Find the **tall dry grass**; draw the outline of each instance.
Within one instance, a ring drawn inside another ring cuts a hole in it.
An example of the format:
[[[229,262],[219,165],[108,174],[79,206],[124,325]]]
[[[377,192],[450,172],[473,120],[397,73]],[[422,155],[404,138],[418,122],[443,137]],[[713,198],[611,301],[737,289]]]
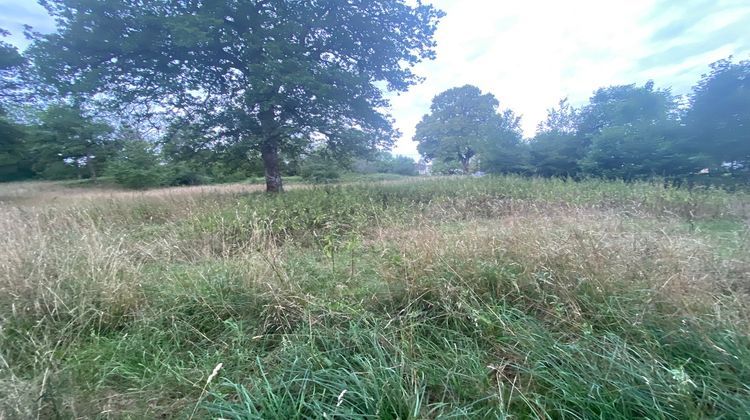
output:
[[[747,338],[750,273],[747,196],[716,191],[691,192],[655,185],[581,184],[511,178],[481,180],[444,180],[304,189],[275,198],[253,193],[254,185],[167,189],[143,193],[68,190],[48,184],[3,187],[0,229],[0,417],[132,417],[175,416],[191,412],[203,399],[207,410],[223,417],[294,415],[288,408],[313,417],[352,405],[342,417],[363,415],[376,408],[356,395],[379,400],[379,410],[404,417],[519,414],[555,417],[567,409],[589,413],[677,413],[731,414],[750,404],[750,390],[735,387],[745,378],[718,357],[742,358],[741,341]],[[654,388],[617,403],[610,394],[577,399],[585,381],[601,381],[601,387],[618,387],[585,364],[603,362],[604,355],[577,354],[571,345],[580,340],[580,346],[629,346],[629,352],[607,356],[622,387],[644,374]],[[684,384],[670,380],[693,357],[702,357],[709,367],[686,371],[690,381],[704,380],[703,391],[715,386],[714,395],[679,394]],[[702,340],[686,360],[672,328],[683,328]],[[555,350],[569,355],[568,379],[557,378],[543,367],[556,361]],[[209,398],[205,398],[207,376],[219,362],[230,390],[215,381]],[[344,385],[351,395],[331,405],[324,395],[342,395]],[[732,333],[729,344],[712,335],[711,328]]]

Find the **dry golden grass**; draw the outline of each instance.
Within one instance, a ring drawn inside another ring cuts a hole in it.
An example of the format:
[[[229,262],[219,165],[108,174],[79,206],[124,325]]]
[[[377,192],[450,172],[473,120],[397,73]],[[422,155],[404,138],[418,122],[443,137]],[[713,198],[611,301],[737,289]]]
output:
[[[88,186],[84,187],[56,181],[25,181],[23,182],[0,183],[0,206],[19,206],[23,207],[44,206],[80,206],[95,205],[104,202],[112,202],[121,204],[133,201],[158,202],[175,202],[175,206],[182,202],[190,203],[199,200],[216,199],[218,200],[265,191],[265,185],[242,182],[210,185],[192,186],[182,186],[155,188],[141,191],[128,190],[111,186]],[[369,181],[371,185],[399,184],[420,182],[420,179]],[[312,184],[291,184],[284,186],[285,190],[295,190],[313,188]],[[337,184],[341,186],[356,184],[357,182]]]
[[[109,187],[80,187],[70,186],[57,182],[43,182],[24,182],[0,184],[0,203],[23,206],[44,205],[83,205],[105,201],[122,201],[152,199],[167,201],[176,201],[205,196],[235,195],[263,191],[266,186],[259,184],[238,183],[203,186],[187,186],[159,188],[142,191],[132,191]],[[293,189],[300,186],[289,186]]]
[[[729,292],[742,308],[749,289],[738,286],[750,284],[750,255],[737,255],[729,259],[719,253],[723,244],[691,233],[681,220],[640,215],[624,217],[614,210],[597,210],[589,208],[544,208],[524,206],[522,211],[502,210],[503,216],[470,220],[447,228],[430,218],[414,229],[389,228],[374,230],[370,244],[386,244],[402,256],[405,263],[403,271],[383,273],[383,277],[402,282],[404,272],[418,278],[426,272],[448,270],[467,274],[467,267],[479,267],[483,264],[494,264],[500,267],[512,265],[521,281],[539,281],[539,286],[553,289],[560,294],[573,294],[583,283],[614,291],[613,286],[629,288],[641,287],[683,306],[716,304],[718,297]],[[454,270],[449,266],[458,261],[462,267]]]

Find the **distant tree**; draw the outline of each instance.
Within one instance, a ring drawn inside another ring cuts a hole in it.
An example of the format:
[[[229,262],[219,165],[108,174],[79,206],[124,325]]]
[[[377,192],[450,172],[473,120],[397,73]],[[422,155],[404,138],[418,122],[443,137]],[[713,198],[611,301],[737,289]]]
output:
[[[84,171],[90,178],[96,179],[99,170],[104,166],[108,157],[115,153],[117,148],[110,135],[113,130],[111,126],[86,115],[84,111],[78,106],[62,105],[54,105],[43,111],[39,116],[40,124],[31,131],[30,147],[35,156],[34,171],[44,173],[48,166],[59,168],[62,164],[75,169],[75,174],[82,177]],[[56,175],[60,173],[59,169],[55,171]]]
[[[582,136],[578,136],[577,131],[579,120],[579,110],[570,105],[567,98],[560,100],[557,107],[548,109],[546,119],[538,124],[536,134],[529,144],[529,161],[534,173],[544,176],[577,176],[581,171],[579,163],[586,153],[586,142]]]
[[[583,139],[574,133],[548,132],[538,132],[529,144],[529,161],[533,172],[539,175],[549,177],[555,176],[560,177],[573,177],[578,176],[581,172],[580,163],[588,149]]]
[[[155,149],[153,144],[138,137],[134,137],[125,142],[122,148],[111,160],[106,169],[106,174],[114,179],[119,184],[125,187],[133,189],[141,189],[159,186],[166,184],[168,175],[165,169],[161,164],[158,153]]]
[[[484,142],[478,149],[480,158],[479,167],[482,171],[490,173],[525,173],[528,169],[528,145],[523,142],[523,135],[520,123],[521,119],[511,110],[504,110],[499,117],[488,141]]]
[[[598,89],[590,99],[588,104],[582,108],[579,114],[576,132],[583,137],[590,138],[609,127],[642,123],[647,124],[655,124],[677,116],[677,109],[675,99],[668,90],[654,89],[654,83],[650,81],[640,88],[634,84],[613,86]]]
[[[164,158],[169,165],[182,167],[184,172],[191,172],[209,177],[217,181],[237,181],[245,178],[263,176],[263,164],[260,154],[245,143],[231,143],[221,142],[205,132],[199,127],[188,122],[179,120],[173,123],[160,141]]]
[[[415,176],[418,174],[416,162],[412,158],[405,156],[399,155],[395,155],[389,163],[389,164],[386,168],[385,173],[391,173],[400,175],[411,176]]]
[[[671,175],[684,173],[689,165],[687,155],[681,152],[677,104],[669,90],[654,89],[652,81],[641,87],[630,85],[614,86],[597,90],[587,106],[583,108],[580,114],[577,135],[586,151],[582,164],[584,170],[589,174],[630,179],[658,175]]]
[[[7,107],[15,98],[18,85],[18,72],[25,61],[16,48],[4,41],[0,41],[0,181],[9,181],[30,178],[33,174],[29,160],[30,156],[25,140],[26,134],[25,127],[17,124],[7,117]],[[0,38],[10,34],[0,27]]]
[[[333,182],[339,179],[341,175],[341,169],[337,162],[331,159],[327,154],[316,151],[316,152],[305,158],[300,167],[300,174],[303,179],[318,183],[326,183]]]
[[[430,172],[433,174],[446,175],[452,175],[465,174],[466,167],[465,169],[458,160],[450,160],[448,161],[437,159],[431,162]]]
[[[557,107],[547,109],[547,117],[537,125],[537,133],[550,133],[571,135],[576,134],[578,127],[580,111],[574,107],[569,103],[568,98],[563,98],[558,103]]]
[[[411,158],[406,156],[396,155],[386,151],[381,151],[373,154],[369,159],[359,159],[353,162],[352,168],[355,172],[364,173],[389,173],[403,175],[412,176],[417,174],[417,163]]]
[[[372,174],[377,173],[381,170],[380,166],[379,161],[374,158],[357,158],[352,161],[351,166],[351,170],[356,173],[363,174]]]
[[[634,125],[622,125],[606,127],[601,132],[594,136],[587,154],[581,163],[584,170],[591,175],[630,180],[657,176],[686,175],[684,156],[679,154],[674,144],[676,129],[676,125],[639,123]]]
[[[750,164],[750,60],[732,62],[731,58],[712,63],[710,72],[704,75],[700,81],[694,88],[690,100],[690,106],[685,118],[691,142],[687,149],[693,153],[707,156],[713,166],[720,166],[723,162],[747,165]]]
[[[483,94],[479,88],[469,85],[451,89],[439,94],[433,99],[429,114],[425,115],[417,126],[414,140],[418,142],[418,150],[427,160],[439,160],[445,162],[459,162],[464,173],[469,173],[471,160],[481,151],[485,151],[488,159],[491,155],[501,160],[504,153],[503,148],[513,148],[520,140],[519,119],[510,111],[505,111],[502,115],[498,113],[499,102],[491,93]]]
[[[145,117],[161,111],[185,116],[223,142],[245,144],[262,155],[268,191],[281,191],[282,152],[294,157],[314,142],[324,141],[329,149],[342,156],[392,144],[396,133],[385,110],[388,104],[376,82],[382,82],[392,91],[403,91],[420,80],[410,69],[416,62],[435,57],[433,35],[442,13],[429,5],[402,0],[258,1],[113,0],[109,1],[73,0],[45,0],[43,4],[59,24],[57,33],[39,37],[29,52],[43,78],[64,93],[71,92],[106,98],[116,106]]]

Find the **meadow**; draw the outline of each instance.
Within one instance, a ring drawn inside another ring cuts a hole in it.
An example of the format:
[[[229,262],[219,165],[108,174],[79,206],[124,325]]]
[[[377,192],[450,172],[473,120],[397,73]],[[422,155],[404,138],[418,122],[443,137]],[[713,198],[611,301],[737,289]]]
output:
[[[134,192],[52,183],[0,184],[0,419],[31,418],[339,418],[419,419],[424,418],[644,418],[659,419],[746,418],[750,405],[750,194],[709,188],[678,188],[659,182],[571,181],[510,177],[402,179],[323,186],[293,186],[285,193],[270,196],[251,184],[174,188]]]

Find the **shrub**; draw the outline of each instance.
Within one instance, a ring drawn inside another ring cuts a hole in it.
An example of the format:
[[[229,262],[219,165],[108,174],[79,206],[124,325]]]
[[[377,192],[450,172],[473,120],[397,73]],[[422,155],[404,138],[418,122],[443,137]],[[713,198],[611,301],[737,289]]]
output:
[[[303,179],[318,183],[323,183],[334,182],[340,178],[339,170],[335,167],[333,162],[322,160],[312,160],[314,161],[304,163],[300,171]]]
[[[171,186],[187,186],[204,185],[209,183],[213,180],[211,178],[192,169],[181,165],[176,165],[169,170],[169,175],[166,181],[167,184]]]

